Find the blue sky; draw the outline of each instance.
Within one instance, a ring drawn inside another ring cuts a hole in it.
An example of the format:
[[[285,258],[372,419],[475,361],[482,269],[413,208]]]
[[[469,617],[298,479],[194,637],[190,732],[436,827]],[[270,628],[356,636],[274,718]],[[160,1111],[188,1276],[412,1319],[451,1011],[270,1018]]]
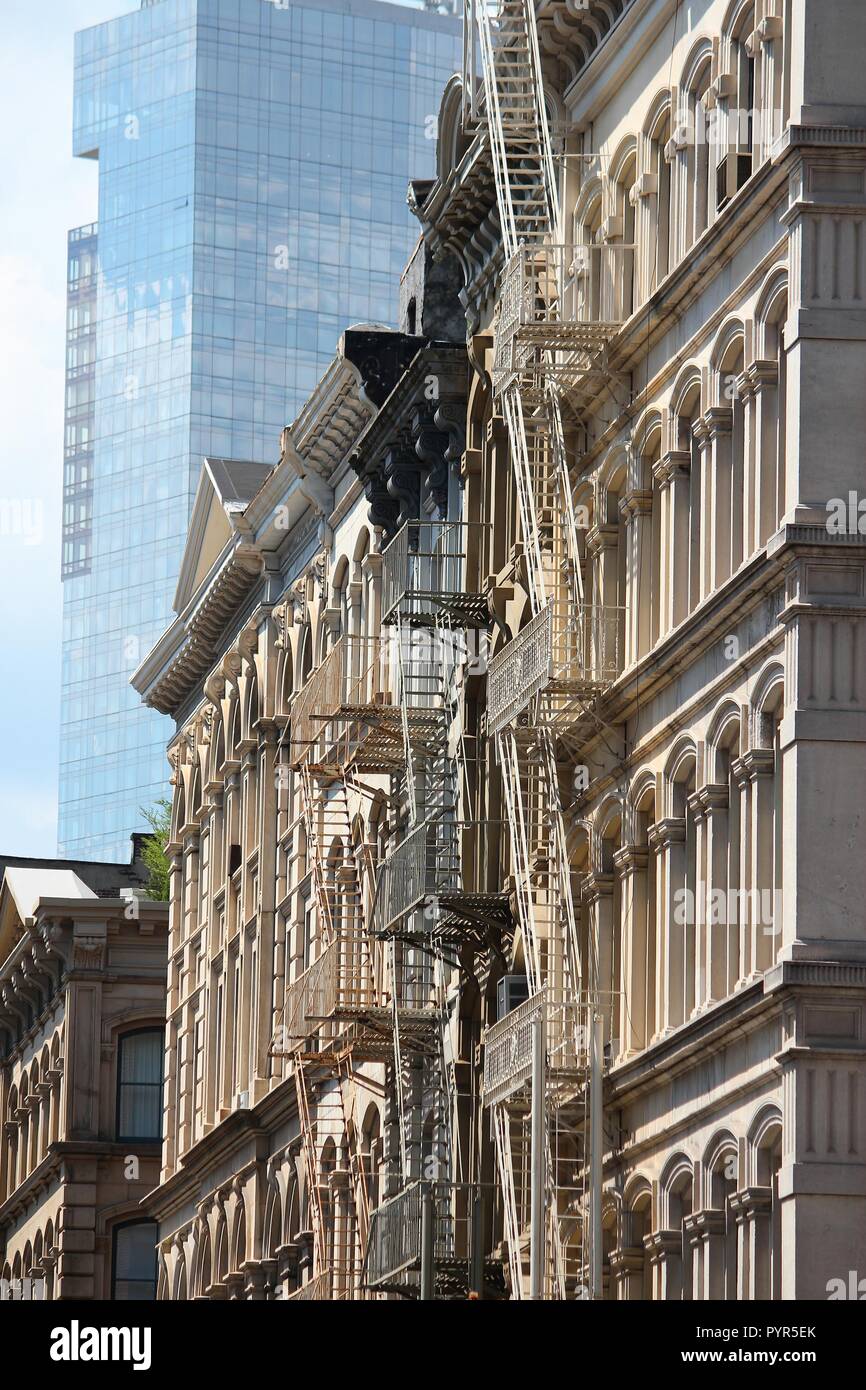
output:
[[[0,690],[0,853],[50,855],[56,851],[56,828],[60,622],[59,539],[62,450],[66,232],[71,227],[96,218],[96,165],[71,157],[71,110],[74,31],[138,8],[132,0],[3,0],[0,22],[0,170],[0,421],[0,650],[4,667]]]

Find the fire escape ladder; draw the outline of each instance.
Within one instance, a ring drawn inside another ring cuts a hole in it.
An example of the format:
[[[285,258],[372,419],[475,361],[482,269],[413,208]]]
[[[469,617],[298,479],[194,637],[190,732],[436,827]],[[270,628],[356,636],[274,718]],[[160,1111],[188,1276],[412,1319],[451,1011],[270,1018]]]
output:
[[[397,945],[393,937],[388,943],[388,958],[391,992],[393,1048],[393,1063],[397,1108],[397,1121],[399,1130],[401,1171],[403,1182],[407,1182],[410,1178],[406,1107],[404,1088],[404,1068],[400,1038],[398,996],[399,990],[396,956]]]
[[[309,1212],[314,1241],[314,1249],[316,1266],[314,1274],[321,1275],[328,1270],[328,1235],[319,1177],[316,1150],[316,1136],[312,1124],[304,1064],[296,1059],[294,1070],[296,1085],[298,1115],[303,1145],[304,1165],[307,1184]]]
[[[508,259],[520,246],[549,239],[559,225],[558,192],[545,110],[540,58],[533,0],[479,0],[477,10],[487,118],[505,255]]]
[[[401,722],[406,770],[406,778],[410,824],[414,827],[418,822],[418,795],[416,762],[410,726],[409,713],[412,696],[412,686],[411,673],[413,652],[407,649],[407,644],[412,642],[411,629],[406,628],[398,611],[396,622],[396,633]]]
[[[302,791],[308,855],[325,946],[340,942],[340,987],[350,995],[372,1000],[375,993],[373,954],[368,928],[363,877],[363,861],[359,863],[354,844],[345,770],[323,771],[303,764],[301,770]]]
[[[351,1083],[345,1063],[335,1073],[321,1079],[311,1112],[310,1099],[304,1075],[306,1064],[300,1061],[297,1067],[299,1110],[312,1174],[311,1201],[318,1255],[321,1261],[320,1269],[330,1269],[332,1299],[351,1299],[357,1291],[367,1227],[367,1213],[364,1208],[364,1190],[358,1178],[357,1136],[351,1110],[347,1110],[344,1085]]]
[[[594,614],[585,608],[580,551],[562,409],[564,389],[589,402],[607,371],[606,345],[622,315],[613,279],[603,280],[604,270],[632,247],[572,249],[561,244],[559,197],[546,114],[534,0],[474,0],[483,76],[484,110],[494,172],[505,260],[497,304],[494,386],[509,436],[533,622],[491,671],[488,713],[496,740],[511,837],[513,879],[531,996],[539,995],[546,1020],[545,1106],[547,1140],[545,1296],[570,1297],[578,1281],[574,1252],[582,1258],[586,1187],[586,1127],[579,1117],[588,1093],[585,1057],[597,981],[592,961],[582,962],[568,845],[560,797],[555,726],[567,731],[610,672],[611,662],[596,658],[595,638],[608,638],[604,613],[596,634]],[[492,1106],[513,1296],[523,1296],[529,1160],[523,1072],[523,1102],[494,1088]],[[528,727],[515,728],[515,720],[529,707]],[[582,973],[588,969],[589,993],[581,993]],[[602,323],[601,305],[613,310]]]
[[[341,1063],[338,1071],[340,1096],[343,1106],[343,1116],[351,1178],[359,1256],[365,1248],[370,1226],[370,1205],[368,1176],[360,1146],[361,1133],[358,1120],[358,1102],[356,1078],[352,1057],[350,1052]]]
[[[436,1098],[436,1125],[444,1132],[446,1149],[444,1171],[436,1174],[437,1178],[451,1180],[461,1177],[461,1157],[455,1146],[456,1135],[450,1097],[456,1094],[456,1077],[453,1059],[449,1062],[446,1045],[449,1023],[445,997],[445,975],[441,952],[437,951],[436,962],[437,986],[437,1004],[440,1024],[437,1034],[438,1049],[434,1062],[436,1073],[434,1080],[434,1094]]]
[[[515,1180],[515,1155],[512,1148],[512,1118],[506,1106],[496,1104],[493,1108],[493,1123],[497,1166],[504,1209],[504,1232],[508,1253],[512,1297],[519,1300],[524,1297],[523,1253],[521,1246],[521,1224],[518,1210],[517,1191]],[[525,1138],[521,1135],[517,1143],[525,1145]]]
[[[524,949],[530,993],[535,994],[542,986],[542,980],[535,920],[535,901],[533,887],[533,856],[525,811],[528,799],[524,795],[523,780],[531,777],[526,747],[519,744],[517,734],[509,728],[499,735],[497,742],[511,837],[513,878],[518,910],[518,919],[524,941]]]

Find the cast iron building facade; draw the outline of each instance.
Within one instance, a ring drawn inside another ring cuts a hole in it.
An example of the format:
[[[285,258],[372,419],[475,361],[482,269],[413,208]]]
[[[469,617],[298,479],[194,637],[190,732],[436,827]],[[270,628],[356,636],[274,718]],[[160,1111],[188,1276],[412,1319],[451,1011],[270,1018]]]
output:
[[[503,0],[479,9],[478,82],[450,81],[440,105],[437,176],[411,185],[423,241],[404,276],[400,331],[352,330],[289,427],[273,471],[210,459],[201,479],[172,622],[133,678],[146,702],[172,715],[172,873],[163,1168],[148,1207],[159,1224],[160,1297],[334,1299],[404,1296],[713,1301],[836,1298],[862,1262],[866,1224],[866,858],[866,555],[862,530],[866,249],[866,10],[855,0],[589,0],[589,4]]]

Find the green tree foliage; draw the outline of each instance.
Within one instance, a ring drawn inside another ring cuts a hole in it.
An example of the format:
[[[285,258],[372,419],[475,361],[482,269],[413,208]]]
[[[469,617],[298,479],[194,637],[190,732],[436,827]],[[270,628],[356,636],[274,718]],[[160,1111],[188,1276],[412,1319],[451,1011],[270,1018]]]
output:
[[[171,819],[171,801],[161,798],[151,810],[141,808],[141,813],[151,828],[152,834],[145,839],[142,846],[142,859],[149,872],[149,878],[144,890],[148,897],[155,900],[167,901],[169,897],[169,864],[165,850],[169,839]]]

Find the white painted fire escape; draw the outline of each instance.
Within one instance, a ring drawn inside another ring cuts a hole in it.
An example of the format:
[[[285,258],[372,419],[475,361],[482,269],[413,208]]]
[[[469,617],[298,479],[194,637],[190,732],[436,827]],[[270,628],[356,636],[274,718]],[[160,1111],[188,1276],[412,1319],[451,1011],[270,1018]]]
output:
[[[607,343],[617,328],[614,281],[604,285],[606,247],[567,248],[564,244],[533,0],[476,0],[468,9],[468,25],[476,25],[484,88],[479,94],[494,169],[504,260],[495,322],[494,391],[507,428],[518,498],[532,621],[491,663],[488,685],[488,731],[496,737],[511,836],[512,871],[531,999],[486,1032],[485,1097],[492,1110],[513,1297],[583,1298],[600,1294],[600,1054],[595,950],[582,962],[557,768],[557,738],[571,731],[617,670],[618,636],[609,616],[586,606],[563,418],[565,397],[579,410],[605,382]],[[543,1037],[543,1062],[533,1074],[533,1039]],[[608,322],[598,313],[602,306],[613,309]],[[467,52],[474,48],[474,32],[466,37]]]

